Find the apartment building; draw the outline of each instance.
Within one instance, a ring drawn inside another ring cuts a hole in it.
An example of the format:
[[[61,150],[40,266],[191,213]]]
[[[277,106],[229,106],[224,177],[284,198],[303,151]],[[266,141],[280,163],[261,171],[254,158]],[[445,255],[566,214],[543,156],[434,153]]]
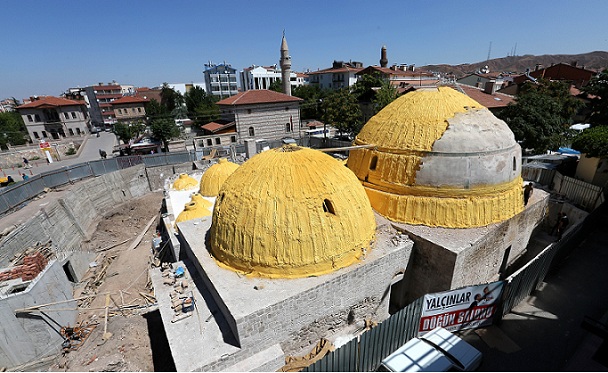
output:
[[[357,80],[357,73],[364,69],[361,62],[352,62],[334,61],[331,68],[321,70],[307,73],[309,77],[309,84],[318,86],[321,89],[331,89],[336,90],[349,87],[355,84]]]
[[[131,95],[135,93],[135,87],[131,85],[121,85],[113,82],[106,84],[100,83],[97,85],[86,87],[85,90],[90,106],[90,113],[92,125],[97,127],[110,128],[116,121],[116,115],[112,107],[112,101],[120,98],[126,95]]]
[[[216,65],[211,62],[205,65],[204,76],[206,91],[208,93],[223,98],[232,96],[238,94],[237,75],[237,70],[225,63]]]
[[[281,70],[276,64],[271,66],[259,66],[253,65],[240,71],[240,77],[241,87],[243,91],[255,89],[269,89],[272,83],[282,80]],[[301,86],[307,83],[307,75],[302,73],[290,72],[290,84],[292,88]]]
[[[146,98],[135,96],[125,96],[111,102],[112,108],[116,116],[116,121],[125,123],[134,122],[146,122],[146,115],[145,106],[150,100]]]

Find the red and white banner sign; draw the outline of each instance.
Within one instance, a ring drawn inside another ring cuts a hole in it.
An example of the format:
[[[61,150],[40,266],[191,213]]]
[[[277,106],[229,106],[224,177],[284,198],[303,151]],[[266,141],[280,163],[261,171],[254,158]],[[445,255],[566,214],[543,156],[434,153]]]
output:
[[[491,284],[475,286],[471,286],[446,292],[430,294],[424,296],[422,313],[419,328],[419,335],[422,335],[437,327],[442,327],[448,330],[453,331],[465,329],[472,329],[487,326],[492,324],[493,317],[497,311],[498,303],[503,291],[504,285],[504,281],[500,281]]]

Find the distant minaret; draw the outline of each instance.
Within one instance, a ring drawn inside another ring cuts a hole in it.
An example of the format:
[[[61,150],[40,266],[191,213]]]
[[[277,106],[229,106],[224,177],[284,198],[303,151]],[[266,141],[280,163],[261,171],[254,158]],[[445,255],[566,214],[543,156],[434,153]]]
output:
[[[381,51],[381,58],[379,62],[381,67],[387,67],[388,63],[386,46],[382,46]]]
[[[291,56],[290,58],[284,30],[283,33],[282,42],[280,52],[281,52],[280,63],[282,79],[283,88],[283,92],[288,95],[291,95],[290,72],[291,74]]]

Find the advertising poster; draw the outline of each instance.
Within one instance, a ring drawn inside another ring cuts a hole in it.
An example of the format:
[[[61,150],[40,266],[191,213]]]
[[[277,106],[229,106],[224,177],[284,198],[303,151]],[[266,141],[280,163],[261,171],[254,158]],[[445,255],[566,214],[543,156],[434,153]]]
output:
[[[488,326],[492,324],[493,317],[497,311],[498,303],[501,297],[504,286],[503,280],[489,284],[466,287],[445,292],[429,294],[425,295],[419,329],[419,335],[422,335],[437,327],[442,327],[450,331],[469,329],[473,329]]]

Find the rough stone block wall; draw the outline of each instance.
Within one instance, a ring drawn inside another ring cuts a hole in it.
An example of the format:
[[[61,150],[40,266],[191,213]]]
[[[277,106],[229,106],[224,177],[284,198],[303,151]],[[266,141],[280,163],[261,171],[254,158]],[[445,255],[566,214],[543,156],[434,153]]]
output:
[[[409,250],[402,248],[371,262],[336,277],[316,287],[261,310],[245,318],[237,320],[239,338],[242,347],[258,351],[280,341],[284,341],[282,347],[288,351],[297,351],[307,344],[311,345],[317,342],[330,327],[338,329],[347,325],[346,316],[338,321],[323,318],[328,315],[346,315],[355,306],[355,323],[367,319],[381,321],[388,317],[389,292],[391,281],[396,274],[403,271],[409,255]],[[295,333],[307,329],[310,340],[291,341]]]
[[[61,267],[61,263],[53,260],[47,266],[43,272],[33,282],[27,290],[9,295],[0,299],[0,335],[4,336],[0,340],[0,367],[12,367],[23,364],[36,359],[58,353],[61,349],[62,338],[58,332],[60,326],[75,325],[78,311],[69,311],[22,314],[15,314],[14,310],[40,304],[73,299],[72,287]],[[63,304],[65,308],[75,308],[76,301]]]

